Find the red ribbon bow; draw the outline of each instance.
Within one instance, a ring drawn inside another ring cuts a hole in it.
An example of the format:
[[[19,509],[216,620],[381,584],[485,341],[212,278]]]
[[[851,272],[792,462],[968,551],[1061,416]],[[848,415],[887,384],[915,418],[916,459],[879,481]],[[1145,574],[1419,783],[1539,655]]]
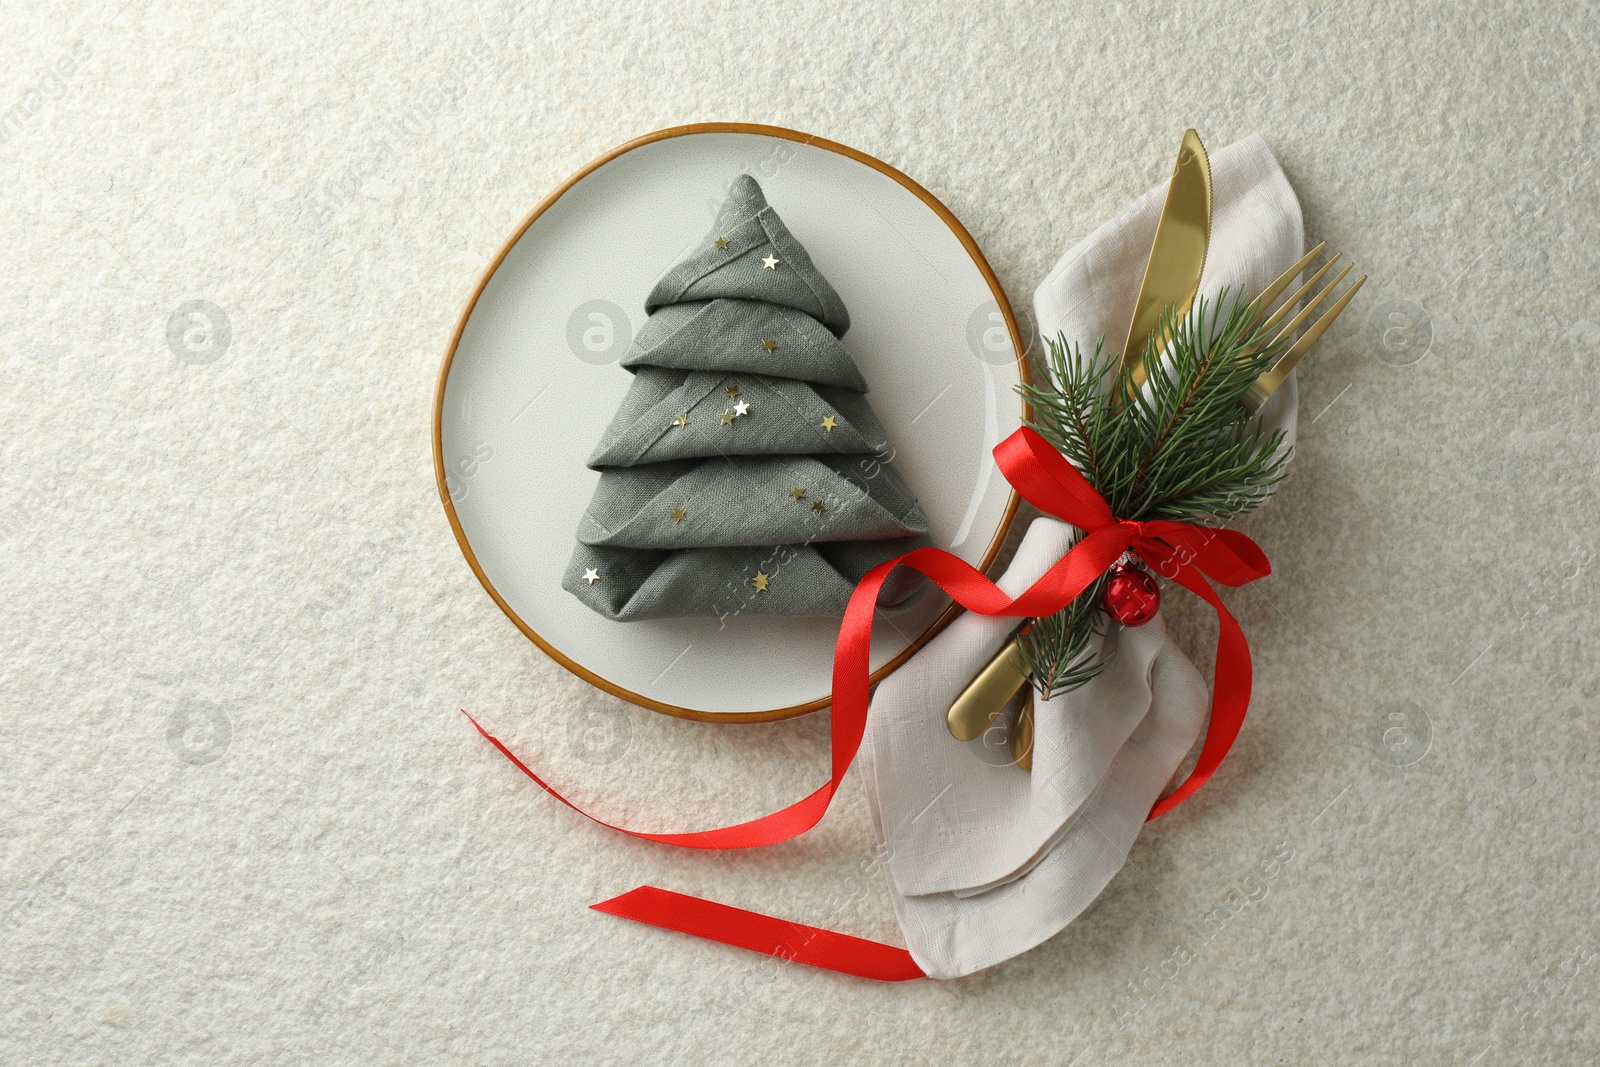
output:
[[[1169,811],[1197,790],[1221,764],[1243,723],[1251,690],[1251,660],[1244,634],[1206,579],[1235,587],[1270,574],[1270,564],[1258,546],[1242,533],[1162,520],[1143,522],[1119,520],[1085,477],[1034,431],[1023,427],[993,450],[998,467],[1019,494],[1044,512],[1086,531],[1082,539],[1027,590],[1013,600],[961,558],[935,548],[921,548],[875,567],[857,584],[842,621],[834,662],[831,735],[833,776],[822,787],[798,802],[755,820],[711,830],[670,834],[644,833],[606,823],[577,808],[472,719],[479,732],[546,792],[587,818],[636,838],[683,847],[706,849],[747,848],[777,843],[804,833],[821,819],[860,746],[869,706],[871,629],[879,590],[895,566],[905,565],[925,574],[966,609],[988,616],[1041,617],[1060,611],[1130,548],[1164,577],[1185,587],[1214,607],[1219,620],[1212,713],[1198,762],[1185,782],[1153,806],[1148,819]],[[902,980],[924,976],[908,951],[648,886],[591,906],[612,914],[824,968],[881,980]]]

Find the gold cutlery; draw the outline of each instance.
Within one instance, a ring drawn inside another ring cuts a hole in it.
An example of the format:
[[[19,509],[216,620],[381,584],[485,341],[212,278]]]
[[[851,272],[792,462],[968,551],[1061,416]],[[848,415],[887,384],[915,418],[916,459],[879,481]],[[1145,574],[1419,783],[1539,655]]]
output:
[[[1031,770],[1032,756],[1034,699],[1028,684],[1031,674],[1020,651],[1020,638],[1025,629],[1011,636],[1002,650],[955,701],[947,714],[947,724],[952,735],[963,742],[977,739],[991,726],[1015,697],[1019,689],[1025,689],[1015,723],[1010,732],[1008,741],[1013,761],[1025,771]]]
[[[1198,290],[1208,248],[1212,208],[1212,187],[1207,153],[1195,130],[1187,129],[1183,135],[1131,321],[1121,361],[1129,368],[1131,388],[1141,387],[1147,378],[1143,362],[1149,336],[1160,328],[1166,308],[1174,308],[1174,320],[1185,316]]]
[[[1020,639],[1026,628],[1010,636],[1004,647],[953,702],[947,714],[948,730],[957,740],[968,741],[978,738],[998,717],[1020,689],[1030,681],[1031,673],[1022,654]]]
[[[1142,361],[1149,334],[1160,326],[1163,303],[1151,303],[1167,296],[1177,312],[1175,319],[1185,314],[1196,293],[1208,243],[1211,202],[1210,176],[1203,147],[1192,129],[1187,131],[1172,178],[1123,356],[1141,385],[1147,376]],[[1029,624],[1025,624],[955,700],[947,714],[948,731],[958,740],[968,741],[981,736],[1032,677],[1020,645]],[[1313,290],[1341,257],[1336,253],[1269,314],[1271,306],[1327,246],[1323,241],[1266,287],[1252,300],[1253,318],[1264,333],[1283,325],[1253,351],[1260,352],[1283,341],[1304,325],[1353,269],[1350,263],[1290,317],[1290,313]],[[1241,402],[1250,414],[1256,414],[1348,305],[1367,278],[1363,274],[1251,385]],[[1034,704],[1033,693],[1028,692],[1009,738],[1016,765],[1031,770]]]
[[[1135,305],[1122,359],[1129,366],[1134,389],[1147,380],[1143,360],[1149,336],[1160,327],[1166,307],[1175,308],[1177,319],[1186,314],[1198,290],[1208,247],[1212,208],[1212,190],[1208,155],[1194,128],[1183,135]],[[981,735],[1031,677],[1019,645],[1025,624],[953,703],[946,717],[949,730],[958,740],[969,741]],[[1023,733],[1024,719],[1028,728],[1028,761],[1031,765],[1032,696],[1021,710],[1013,741]],[[1282,286],[1268,297],[1269,301],[1282,291]]]
[[[1260,409],[1342,312],[1368,277],[1363,274],[1284,353],[1269,370],[1258,377],[1241,400],[1245,407],[1252,415]],[[1265,289],[1252,303],[1258,319],[1277,297],[1327,245],[1322,242]],[[1328,285],[1307,302],[1303,309],[1262,347],[1274,345],[1297,330],[1351,271],[1353,264],[1348,264]],[[1317,272],[1260,325],[1268,330],[1282,319],[1320,280],[1341,256],[1336,252]]]
[[[1016,722],[1011,731],[1009,741],[1011,754],[1016,765],[1026,772],[1031,772],[1032,766],[1034,731],[1034,695],[1031,687],[1025,692]]]

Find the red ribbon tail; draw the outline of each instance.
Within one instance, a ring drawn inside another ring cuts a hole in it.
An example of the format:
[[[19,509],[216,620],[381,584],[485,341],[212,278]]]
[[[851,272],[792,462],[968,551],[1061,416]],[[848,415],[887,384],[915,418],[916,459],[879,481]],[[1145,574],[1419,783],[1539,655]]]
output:
[[[614,898],[591,905],[591,909],[788,960],[877,981],[894,982],[926,977],[907,950],[864,939],[829,931],[650,886],[642,886]]]

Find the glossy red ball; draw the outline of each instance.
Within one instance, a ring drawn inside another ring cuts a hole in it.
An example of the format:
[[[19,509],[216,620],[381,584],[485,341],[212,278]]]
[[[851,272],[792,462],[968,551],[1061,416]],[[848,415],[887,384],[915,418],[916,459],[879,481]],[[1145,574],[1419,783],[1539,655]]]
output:
[[[1105,587],[1103,602],[1107,613],[1120,624],[1131,627],[1141,626],[1155,616],[1160,604],[1160,591],[1154,577],[1138,567],[1127,567],[1116,570]]]

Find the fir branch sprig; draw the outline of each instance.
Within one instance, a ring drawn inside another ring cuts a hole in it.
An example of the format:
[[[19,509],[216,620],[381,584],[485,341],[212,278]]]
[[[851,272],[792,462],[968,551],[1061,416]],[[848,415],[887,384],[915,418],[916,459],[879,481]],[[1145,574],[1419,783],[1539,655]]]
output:
[[[1082,472],[1119,518],[1217,524],[1260,505],[1283,475],[1289,453],[1280,430],[1264,430],[1240,402],[1252,383],[1280,357],[1288,342],[1269,344],[1252,305],[1241,300],[1228,304],[1225,290],[1213,304],[1199,298],[1181,319],[1169,306],[1146,345],[1143,362],[1148,379],[1138,387],[1128,366],[1103,355],[1103,341],[1088,360],[1062,337],[1051,339],[1044,382],[1018,386],[1035,413],[1028,423]],[[1104,669],[1106,660],[1087,654],[1092,636],[1104,628],[1101,600],[1107,576],[1101,576],[1059,613],[1034,621],[1022,638],[1022,650],[1038,692],[1047,697],[1079,687]]]

